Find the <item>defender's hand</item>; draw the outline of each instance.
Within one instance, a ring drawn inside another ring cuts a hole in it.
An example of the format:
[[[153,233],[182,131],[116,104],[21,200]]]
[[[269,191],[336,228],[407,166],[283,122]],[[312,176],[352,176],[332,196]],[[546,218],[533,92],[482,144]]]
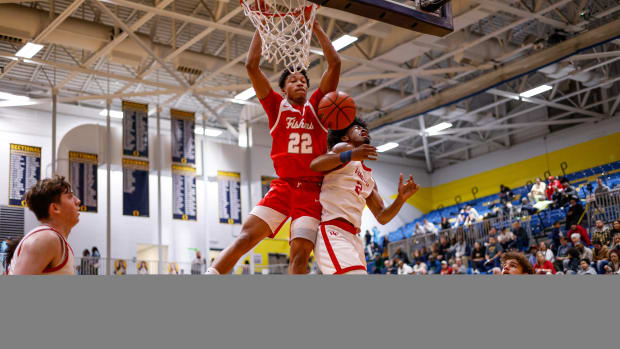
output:
[[[403,174],[401,173],[400,175],[398,191],[398,195],[401,199],[406,200],[415,194],[419,189],[419,185],[414,182],[412,175],[410,175],[408,180],[404,183],[403,182]]]
[[[352,161],[375,160],[378,158],[377,150],[376,147],[366,144],[364,144],[352,150],[351,159]]]

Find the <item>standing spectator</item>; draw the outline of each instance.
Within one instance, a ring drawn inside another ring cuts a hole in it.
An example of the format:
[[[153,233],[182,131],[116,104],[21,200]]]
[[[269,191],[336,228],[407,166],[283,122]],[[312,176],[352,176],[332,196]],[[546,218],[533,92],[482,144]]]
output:
[[[367,246],[371,244],[371,241],[372,237],[369,231],[370,230],[366,230],[365,237],[365,246]]]
[[[422,260],[420,259],[416,259],[413,269],[414,274],[421,275],[426,275],[427,273],[427,267],[426,263],[422,262]]]
[[[515,221],[513,224],[513,233],[516,239],[517,250],[521,252],[527,251],[529,247],[529,237],[527,233],[523,227],[521,225],[519,221]]]
[[[577,233],[575,233],[571,235],[571,239],[573,243],[573,244],[577,249],[580,255],[579,254],[580,259],[582,259],[586,258],[591,261],[593,259],[593,255],[591,249],[585,246],[584,245],[581,239],[581,236]]]
[[[569,258],[564,261],[564,270],[565,274],[575,274],[579,271],[580,263],[580,257],[579,259],[580,254],[577,248],[575,247],[571,247],[568,251],[568,257]]]
[[[92,266],[92,271],[93,271],[92,275],[99,275],[99,271],[100,261],[101,254],[96,246],[93,246],[91,250]]]
[[[390,242],[388,236],[389,235],[385,235],[383,239],[382,248],[382,254],[384,257],[388,257],[388,246]]]
[[[550,261],[546,259],[545,254],[544,252],[540,251],[536,254],[536,263],[534,266],[534,273],[537,274],[556,274],[556,271],[553,265]]]
[[[577,225],[584,211],[584,209],[580,202],[579,203],[577,198],[571,198],[570,200],[570,204],[566,217],[566,226],[565,226],[567,229],[573,225]]]
[[[543,252],[545,255],[546,260],[552,263],[554,262],[554,253],[549,249],[547,247],[546,243],[543,241],[541,241],[539,251]]]
[[[592,241],[599,240],[600,244],[608,246],[610,244],[611,240],[611,233],[609,228],[604,225],[603,221],[599,219],[596,223],[595,227],[592,232]]]
[[[438,229],[436,228],[434,224],[426,219],[424,219],[424,229],[425,233],[430,234],[436,234],[438,233]]]
[[[441,222],[441,230],[446,230],[451,228],[450,224],[447,217],[442,217]]]
[[[484,264],[487,269],[491,269],[495,267],[499,267],[501,265],[500,260],[502,253],[502,248],[498,242],[496,241],[495,237],[489,237],[489,244],[486,250],[486,254],[485,256],[486,260]]]
[[[619,254],[620,252],[617,250],[612,250],[610,253],[610,259],[608,264],[604,266],[605,275],[606,274],[620,274],[620,258]]]
[[[542,201],[546,199],[545,190],[546,192],[546,184],[539,179],[541,178],[536,178],[536,181],[528,195],[529,200],[533,203],[535,203],[539,201]]]
[[[88,249],[84,249],[82,255],[82,257],[80,262],[80,266],[79,275],[91,275],[90,267],[91,265],[90,252]]]
[[[536,245],[532,245],[529,249],[528,253],[526,256],[531,265],[537,264],[536,263],[536,255],[538,252],[538,246]]]
[[[429,255],[428,266],[428,273],[429,275],[434,274],[439,274],[441,270],[441,265],[434,254]]]
[[[452,268],[453,270],[453,274],[467,274],[467,267],[464,263],[463,259],[460,257],[456,257],[455,263]]]
[[[440,235],[440,242],[438,246],[437,252],[438,256],[438,260],[448,260],[450,257],[449,251],[450,245],[450,243],[449,243],[446,235],[442,235],[441,237]]]
[[[614,234],[614,238],[611,244],[610,250],[620,250],[620,234],[616,234],[615,236]]]
[[[420,251],[420,257],[424,263],[427,263],[429,258],[430,253],[428,251],[426,246],[423,246]]]
[[[581,225],[574,224],[570,226],[570,230],[567,232],[567,236],[571,238],[572,241],[572,235],[575,234],[579,234],[581,241],[587,246],[591,246],[591,241],[587,232]]]
[[[580,262],[581,269],[576,273],[579,275],[595,275],[597,274],[595,270],[590,266],[590,260],[587,258],[583,258]]]
[[[620,235],[620,220],[614,220],[612,226],[612,228],[610,232],[610,238],[612,242],[612,244],[614,240],[616,235]]]
[[[399,260],[398,264],[397,275],[406,275],[413,274],[413,268],[406,263],[402,260]]]
[[[445,260],[441,262],[441,267],[440,274],[443,275],[450,275],[453,273],[453,269],[449,266],[447,260],[446,262]]]
[[[485,257],[485,251],[484,247],[480,244],[481,243],[477,241],[475,242],[474,243],[474,247],[472,250],[471,254],[471,258],[474,269],[478,271],[479,272],[483,272],[485,271],[484,267]]]
[[[597,187],[594,191],[595,195],[601,195],[599,194],[609,193],[610,191],[609,187],[604,184],[603,183],[601,178],[598,178],[597,181]]]
[[[191,274],[194,275],[198,275],[202,274],[202,260],[201,256],[200,251],[196,251],[195,255],[195,259],[191,261]]]
[[[557,251],[560,245],[560,237],[562,236],[561,229],[561,225],[560,221],[557,220],[553,223],[551,232],[549,236],[549,239],[551,239],[551,249],[554,254],[557,255]]]
[[[508,227],[504,227],[506,228],[503,228],[500,234],[497,239],[501,246],[504,251],[513,250],[511,249],[516,248],[515,238],[514,234],[510,231]]]
[[[592,250],[593,258],[592,260],[598,274],[604,274],[605,272],[604,266],[609,263],[609,250],[607,245],[603,244],[601,240],[594,238],[593,243],[594,249]]]
[[[470,248],[466,241],[464,241],[463,235],[457,233],[456,238],[456,243],[454,246],[454,255],[456,259],[460,258],[464,259],[461,261],[465,264],[467,264],[468,259],[471,253]]]
[[[557,250],[557,251],[554,264],[555,269],[559,271],[563,271],[564,269],[564,261],[569,259],[568,258],[568,250],[572,247],[564,236],[560,236],[560,244]]]
[[[501,262],[503,267],[502,274],[514,275],[529,274],[533,274],[533,267],[521,252],[508,252],[502,255]]]

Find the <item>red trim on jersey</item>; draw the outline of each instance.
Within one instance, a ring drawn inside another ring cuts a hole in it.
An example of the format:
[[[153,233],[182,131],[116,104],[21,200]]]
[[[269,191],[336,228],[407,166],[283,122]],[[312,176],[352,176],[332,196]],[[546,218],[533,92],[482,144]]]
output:
[[[357,270],[362,270],[367,271],[367,269],[365,266],[361,265],[355,265],[357,266],[353,266],[338,270],[334,275],[344,274],[350,271]]]
[[[361,164],[363,168],[367,171],[371,171],[373,170],[365,166],[364,162],[362,161],[361,160]]]
[[[60,264],[53,268],[47,267],[41,273],[49,273],[57,271],[63,268],[67,264],[68,260],[68,255],[69,251],[74,254],[72,249],[64,237],[56,230],[50,226],[46,226],[46,228],[42,228],[34,231],[28,234],[24,237],[20,243],[18,250],[16,252],[16,256],[19,256],[20,254],[23,241],[29,237],[39,232],[44,231],[50,230],[56,233],[60,238],[65,247],[64,248],[64,259]],[[8,265],[7,268],[8,271]]]
[[[273,238],[277,235],[279,231],[282,227],[288,220],[289,216],[287,216],[280,224],[276,229],[269,237],[269,238]],[[290,236],[289,239],[290,241]]]
[[[354,235],[357,235],[360,231],[361,230],[355,227],[351,224],[338,219],[334,219],[324,222],[321,223],[321,226],[327,225],[331,225],[336,226]]]
[[[333,250],[333,249],[330,243],[326,232],[325,227],[322,223],[321,225],[321,231],[323,239],[325,243],[326,247],[327,250],[331,260],[336,270],[336,274],[338,271],[342,270]]]

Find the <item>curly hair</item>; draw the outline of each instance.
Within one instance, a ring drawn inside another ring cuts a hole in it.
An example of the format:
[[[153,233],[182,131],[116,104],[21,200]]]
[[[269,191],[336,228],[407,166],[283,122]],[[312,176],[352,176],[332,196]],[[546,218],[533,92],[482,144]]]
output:
[[[519,252],[510,251],[505,253],[501,256],[501,262],[503,266],[508,260],[516,260],[517,262],[521,267],[522,268],[523,274],[533,274],[533,268],[529,261],[525,256],[525,255]]]
[[[360,126],[367,130],[368,128],[367,123],[356,117],[351,124],[347,127],[343,129],[339,130],[332,130],[334,129],[329,130],[327,140],[328,145],[328,149],[330,149],[342,141],[342,137],[344,137],[351,128],[355,126]]]
[[[291,74],[292,73],[288,70],[290,69],[285,69],[282,73],[279,80],[279,88],[284,89],[286,81],[286,80]],[[300,73],[305,77],[307,84],[308,87],[310,87],[310,80],[308,77],[306,70],[301,70]]]

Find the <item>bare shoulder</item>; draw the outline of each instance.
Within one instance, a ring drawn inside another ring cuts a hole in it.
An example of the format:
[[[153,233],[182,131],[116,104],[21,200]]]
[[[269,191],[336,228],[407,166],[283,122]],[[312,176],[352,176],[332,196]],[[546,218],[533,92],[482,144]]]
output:
[[[40,253],[46,253],[43,251],[56,251],[56,249],[60,247],[61,242],[58,236],[54,231],[50,230],[44,230],[33,235],[24,240],[22,244],[22,250],[24,251]]]
[[[341,142],[332,147],[331,151],[335,153],[341,153],[345,151],[352,150],[354,149],[353,145],[350,144],[345,142]]]

